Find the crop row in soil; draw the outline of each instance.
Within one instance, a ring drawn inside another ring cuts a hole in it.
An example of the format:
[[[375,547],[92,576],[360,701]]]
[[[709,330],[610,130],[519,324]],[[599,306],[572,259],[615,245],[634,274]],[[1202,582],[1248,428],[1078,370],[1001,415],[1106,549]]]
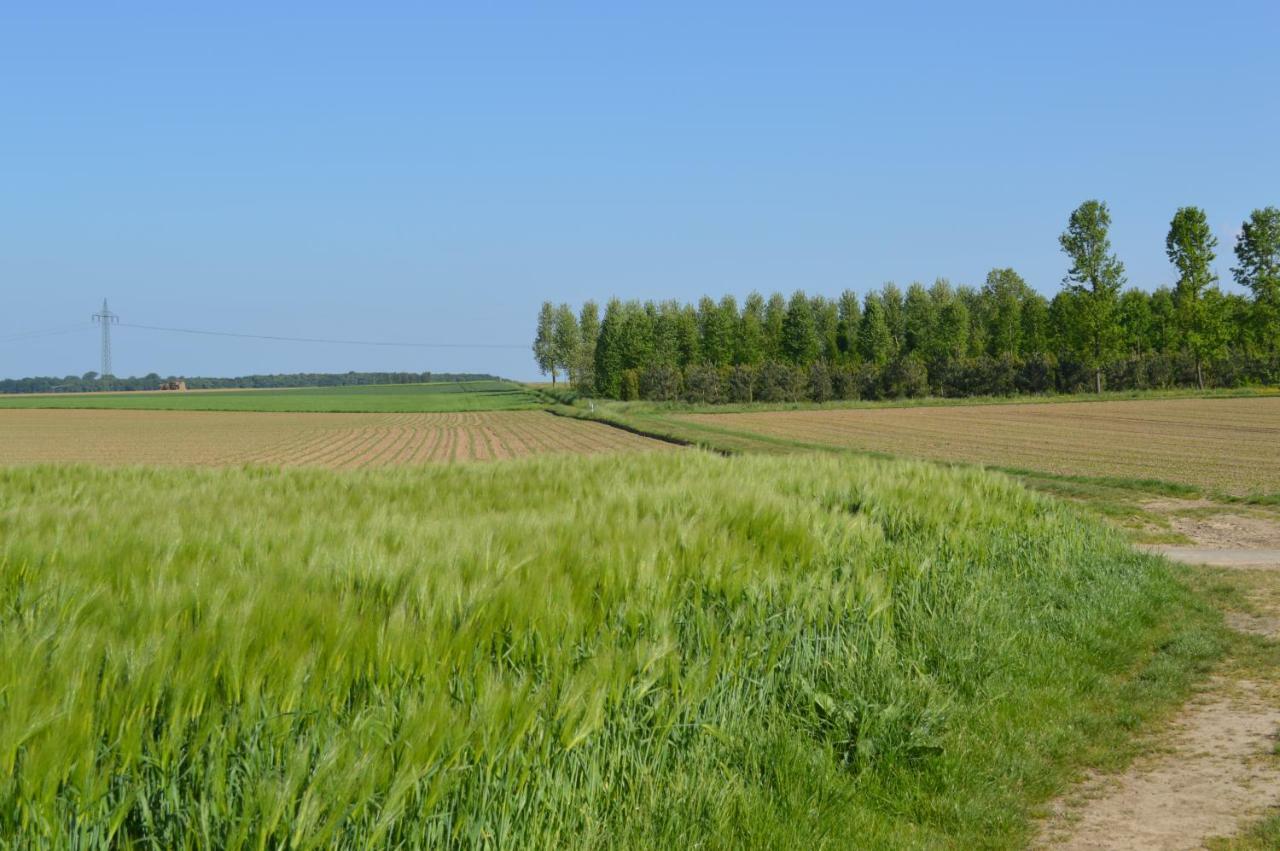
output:
[[[591,453],[669,449],[670,445],[596,423],[556,417],[540,411],[508,411],[452,413],[352,414],[72,410],[0,410],[0,464],[52,462],[81,462],[119,464],[259,464],[353,468],[473,460],[493,460],[551,453]]]

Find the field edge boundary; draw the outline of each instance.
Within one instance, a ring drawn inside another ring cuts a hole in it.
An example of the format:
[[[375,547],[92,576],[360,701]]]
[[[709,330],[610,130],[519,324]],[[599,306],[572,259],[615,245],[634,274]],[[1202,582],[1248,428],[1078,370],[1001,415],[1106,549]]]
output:
[[[739,454],[734,450],[688,439],[635,425],[608,417],[591,415],[563,405],[557,405],[544,409],[551,415],[564,418],[596,423],[627,432],[639,436],[678,446],[703,450],[728,457]]]

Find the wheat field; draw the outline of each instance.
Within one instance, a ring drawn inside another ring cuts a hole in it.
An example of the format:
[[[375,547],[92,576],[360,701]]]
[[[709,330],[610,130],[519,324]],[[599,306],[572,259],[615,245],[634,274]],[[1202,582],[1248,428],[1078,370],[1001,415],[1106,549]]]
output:
[[[726,458],[695,452],[670,452],[366,470],[49,465],[0,468],[0,848],[166,849],[1015,847],[1026,838],[1029,809],[1061,783],[1083,743],[1126,735],[1152,706],[1182,694],[1204,623],[1160,561],[1132,551],[1115,535],[1000,476],[923,464],[824,455]]]

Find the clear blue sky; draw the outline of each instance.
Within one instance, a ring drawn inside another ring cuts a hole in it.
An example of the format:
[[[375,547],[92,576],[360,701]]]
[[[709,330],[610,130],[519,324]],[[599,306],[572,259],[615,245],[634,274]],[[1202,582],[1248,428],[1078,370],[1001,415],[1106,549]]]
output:
[[[668,3],[239,3],[71,3],[11,1],[0,5],[0,337],[84,321],[105,295],[127,322],[282,335],[527,344],[541,299],[676,298],[801,288],[824,294],[941,277],[977,285],[992,266],[1013,266],[1044,293],[1056,291],[1065,268],[1055,240],[1073,206],[1092,196],[1112,205],[1114,242],[1134,285],[1150,288],[1171,280],[1162,238],[1176,206],[1203,205],[1222,242],[1217,269],[1228,281],[1233,235],[1251,208],[1280,203],[1280,3]],[[477,370],[528,379],[536,371],[526,350],[397,350],[221,340],[120,329],[115,340],[115,372],[231,375],[251,372],[354,369]],[[0,344],[0,376],[80,373],[97,367],[97,337],[87,324],[83,332]]]

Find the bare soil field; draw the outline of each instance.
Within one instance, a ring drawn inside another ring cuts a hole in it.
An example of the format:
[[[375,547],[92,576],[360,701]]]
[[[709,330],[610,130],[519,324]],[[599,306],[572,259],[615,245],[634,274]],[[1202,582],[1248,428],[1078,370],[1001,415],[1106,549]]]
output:
[[[812,410],[673,415],[711,428],[750,433],[801,443],[868,450],[947,461],[973,462],[1009,468],[1025,468],[1061,474],[1152,479],[1176,482],[1242,495],[1280,492],[1280,398],[1223,398],[938,407]]]
[[[496,460],[537,454],[667,450],[673,446],[596,423],[558,417],[539,411],[506,411],[447,413],[293,413],[101,410],[32,410],[0,410],[0,464],[51,462],[83,462],[117,464],[214,465],[261,463],[274,465],[353,468],[473,460]]]

